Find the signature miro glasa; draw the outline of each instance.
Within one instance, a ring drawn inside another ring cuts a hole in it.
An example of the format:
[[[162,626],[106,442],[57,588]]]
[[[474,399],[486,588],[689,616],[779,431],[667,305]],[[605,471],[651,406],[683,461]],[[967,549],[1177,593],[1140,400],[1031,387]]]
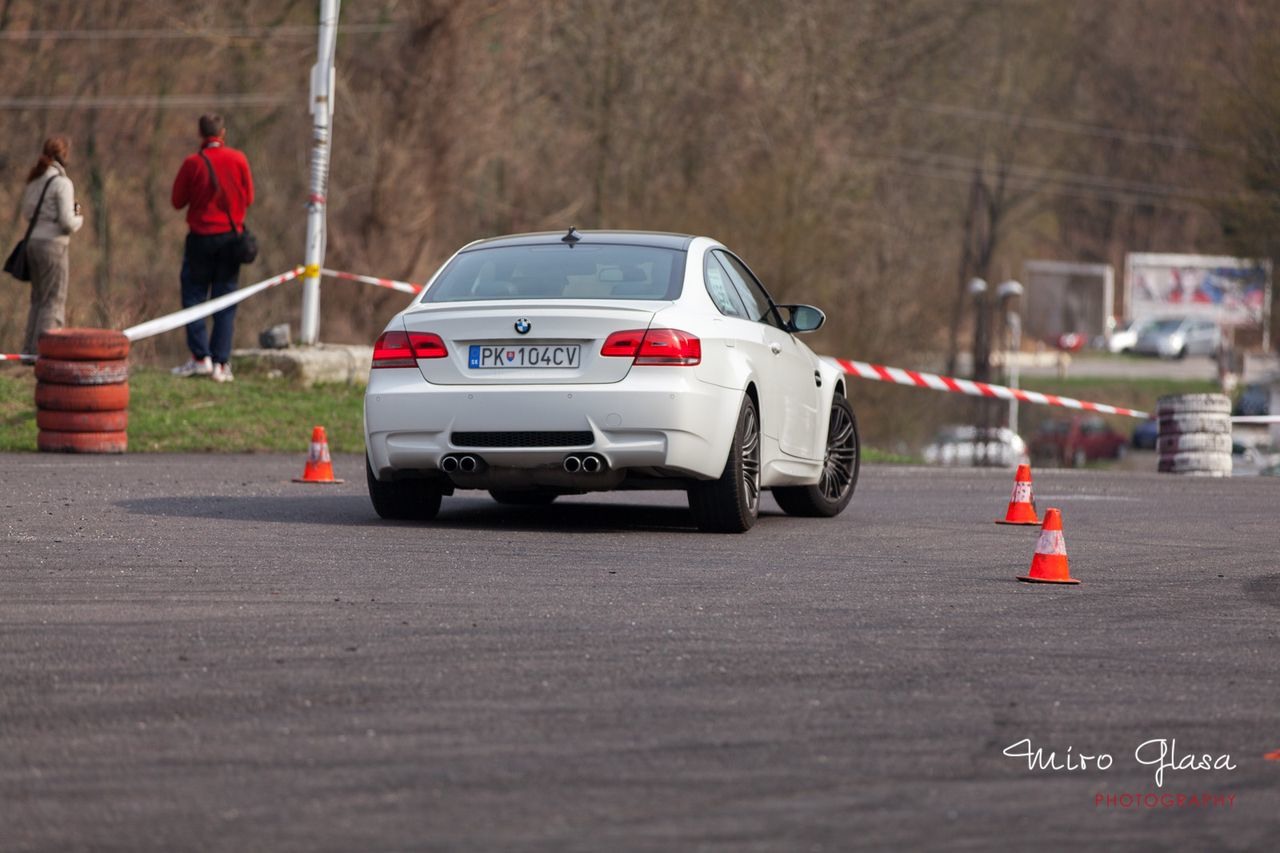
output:
[[[1155,738],[1145,741],[1136,747],[1133,754],[1134,760],[1139,765],[1154,767],[1154,781],[1158,787],[1163,787],[1166,771],[1191,771],[1233,770],[1238,769],[1228,753],[1217,755],[1178,752],[1176,739]],[[1078,752],[1070,745],[1065,752],[1047,751],[1041,747],[1034,747],[1030,738],[1025,738],[1006,747],[1002,752],[1006,757],[1025,759],[1029,770],[1071,771],[1110,770],[1114,764],[1113,755],[1104,752],[1093,754]]]

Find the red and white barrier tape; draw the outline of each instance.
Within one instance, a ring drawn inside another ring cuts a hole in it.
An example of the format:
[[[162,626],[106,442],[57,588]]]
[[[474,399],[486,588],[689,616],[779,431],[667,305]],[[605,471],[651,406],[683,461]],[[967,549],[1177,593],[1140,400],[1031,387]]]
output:
[[[217,298],[125,329],[124,334],[132,341],[140,340],[180,328],[192,322],[205,318],[226,308],[239,303],[262,291],[302,276],[306,271],[305,267],[299,266],[284,273],[238,289],[233,292]],[[424,289],[424,285],[333,270],[323,269],[321,274],[337,278],[370,284],[416,295]],[[0,354],[0,361],[30,359],[35,357],[22,354]]]
[[[202,319],[240,302],[262,291],[299,277],[304,273],[304,267],[299,266],[287,272],[242,288],[217,298],[125,329],[124,334],[132,341],[143,339],[182,327],[194,321]]]
[[[847,373],[861,378],[966,395],[1008,400],[1015,399],[1024,402],[1043,405],[1058,406],[1143,419],[1148,417],[1147,413],[1130,409],[986,383],[849,360],[831,358],[828,359]]]
[[[329,277],[369,284],[415,295],[425,289],[425,285],[418,284],[333,270],[327,268],[320,270],[322,274]]]

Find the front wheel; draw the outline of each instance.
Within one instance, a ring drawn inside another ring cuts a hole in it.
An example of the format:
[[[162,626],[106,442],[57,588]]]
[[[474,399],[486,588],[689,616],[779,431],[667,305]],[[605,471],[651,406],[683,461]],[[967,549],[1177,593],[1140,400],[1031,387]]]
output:
[[[709,532],[740,533],[750,529],[758,516],[760,492],[760,425],[755,402],[748,396],[743,401],[728,458],[721,476],[715,481],[697,483],[689,489],[687,498],[698,529]]]
[[[391,520],[431,520],[437,515],[441,504],[443,492],[439,485],[430,480],[420,479],[397,480],[384,482],[377,480],[367,459],[366,468],[368,489],[372,505],[381,518]]]
[[[849,503],[855,490],[860,468],[860,445],[855,414],[846,398],[837,394],[833,399],[830,413],[826,452],[819,482],[813,486],[775,487],[772,491],[775,501],[789,515],[811,517],[832,517],[840,513]]]

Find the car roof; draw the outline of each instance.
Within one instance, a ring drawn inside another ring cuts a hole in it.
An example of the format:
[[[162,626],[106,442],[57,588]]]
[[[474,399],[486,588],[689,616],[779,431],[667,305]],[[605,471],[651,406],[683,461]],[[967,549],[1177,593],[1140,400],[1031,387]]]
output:
[[[685,250],[695,238],[690,235],[661,232],[611,230],[575,231],[583,246],[593,243],[602,244],[646,246],[650,247]],[[501,236],[476,241],[464,247],[463,252],[500,247],[537,245],[551,245],[563,241],[568,229],[563,231],[527,233]]]

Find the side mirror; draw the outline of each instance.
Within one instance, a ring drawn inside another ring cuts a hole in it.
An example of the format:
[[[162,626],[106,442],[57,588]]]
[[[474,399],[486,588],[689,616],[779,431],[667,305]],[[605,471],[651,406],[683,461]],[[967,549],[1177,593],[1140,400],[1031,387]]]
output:
[[[815,331],[821,327],[825,321],[825,314],[818,308],[808,305],[785,305],[780,307],[788,308],[790,315],[788,326],[788,331],[795,333],[803,333]]]

